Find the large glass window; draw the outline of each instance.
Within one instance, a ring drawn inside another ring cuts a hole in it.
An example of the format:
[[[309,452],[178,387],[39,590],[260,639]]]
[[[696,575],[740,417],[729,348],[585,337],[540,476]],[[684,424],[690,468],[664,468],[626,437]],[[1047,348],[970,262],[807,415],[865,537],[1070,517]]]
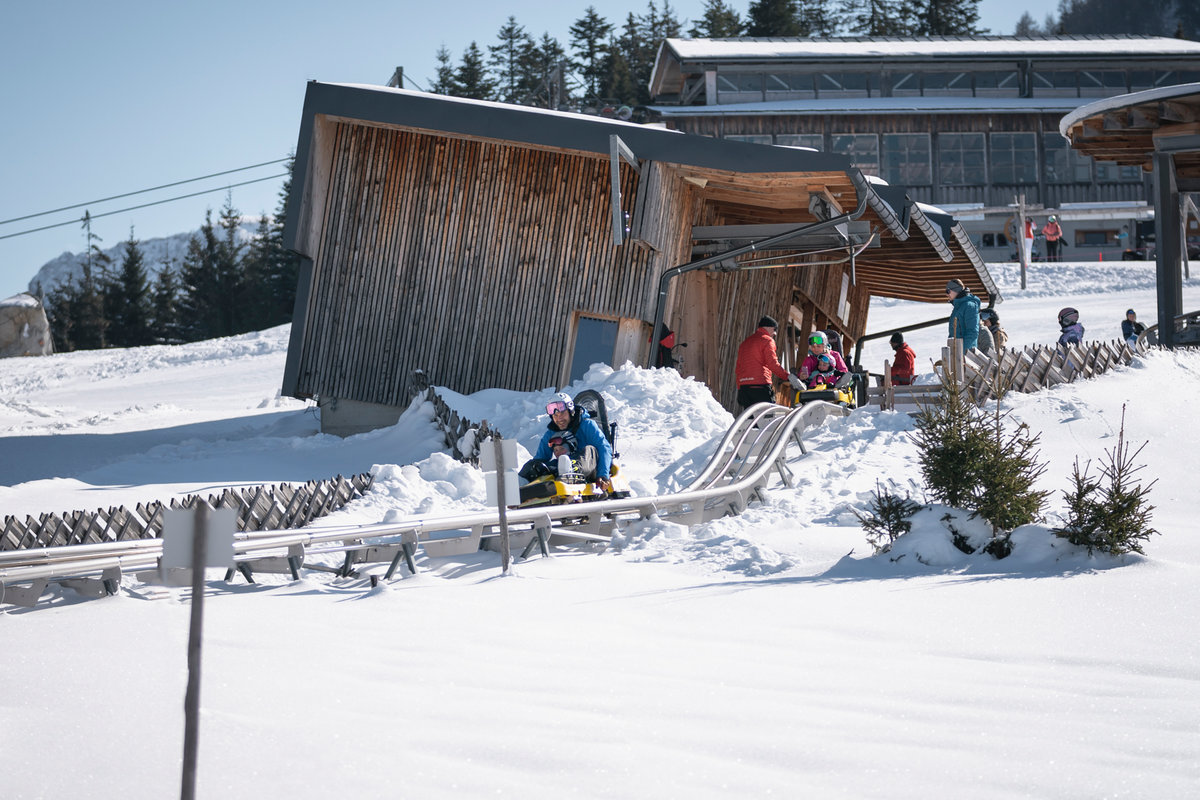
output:
[[[582,378],[593,363],[611,364],[613,360],[619,326],[617,321],[579,315],[577,321],[575,345],[571,363],[570,382],[574,382]]]
[[[1074,71],[1052,71],[1047,70],[1034,72],[1032,78],[1033,96],[1078,96],[1078,73]]]
[[[862,97],[879,94],[879,81],[877,73],[851,73],[822,73],[817,76],[817,87],[818,95],[824,97],[848,97],[853,96]]]
[[[991,178],[993,184],[1032,184],[1037,182],[1037,162],[1036,133],[992,133],[990,138],[991,150]]]
[[[895,73],[892,77],[892,96],[915,96],[919,95],[921,90],[920,83],[920,76],[915,73]]]
[[[926,133],[909,133],[907,134],[883,134],[881,153],[881,176],[891,184],[911,186],[923,186],[931,183],[931,162],[930,135]]]
[[[1019,96],[1020,86],[1018,71],[1000,71],[976,72],[973,76],[976,96]]]
[[[1125,71],[1108,71],[1086,70],[1079,73],[1080,96],[1114,96],[1128,92]]]
[[[925,73],[922,77],[923,94],[927,96],[970,96],[972,92],[971,79],[969,74],[964,72],[954,72],[942,73]]]
[[[735,102],[750,102],[763,99],[763,75],[756,73],[718,73],[716,79],[717,86],[718,102],[724,103]]]
[[[1097,162],[1095,164],[1096,179],[1098,183],[1138,182],[1142,180],[1142,171],[1140,167],[1134,166],[1119,166],[1112,162]]]
[[[941,133],[938,137],[939,163],[939,182],[944,186],[982,185],[986,184],[986,166],[985,137],[983,133]]]
[[[1047,133],[1043,135],[1044,165],[1046,180],[1053,184],[1089,183],[1091,179],[1091,159],[1071,148],[1067,140],[1060,135]]]
[[[814,77],[810,74],[781,73],[777,74],[772,73],[765,76],[765,86],[768,97],[775,99],[798,99],[811,98],[815,95],[814,88]]]
[[[851,157],[853,165],[866,174],[879,176],[879,161],[878,138],[876,134],[864,134],[834,133],[832,137],[832,152],[845,154]]]
[[[777,134],[775,138],[775,144],[782,146],[797,147],[806,147],[818,150],[824,150],[824,138],[823,134]]]

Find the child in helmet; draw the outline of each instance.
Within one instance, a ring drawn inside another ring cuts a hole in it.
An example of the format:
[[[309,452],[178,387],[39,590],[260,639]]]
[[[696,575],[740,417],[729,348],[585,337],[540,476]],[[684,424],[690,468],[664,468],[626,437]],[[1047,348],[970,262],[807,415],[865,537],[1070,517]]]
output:
[[[831,389],[846,372],[837,369],[831,354],[827,353],[816,357],[816,368],[810,376],[807,382],[808,388],[813,389],[823,386]]]
[[[830,349],[828,338],[824,332],[818,331],[809,336],[809,354],[802,363],[799,374],[801,378],[806,381],[816,371],[819,357],[827,354],[832,361],[835,370],[839,371],[843,374],[849,371],[841,355]]]
[[[1079,313],[1075,308],[1065,307],[1058,313],[1058,320],[1062,332],[1058,340],[1060,345],[1083,342],[1084,328],[1078,321]]]

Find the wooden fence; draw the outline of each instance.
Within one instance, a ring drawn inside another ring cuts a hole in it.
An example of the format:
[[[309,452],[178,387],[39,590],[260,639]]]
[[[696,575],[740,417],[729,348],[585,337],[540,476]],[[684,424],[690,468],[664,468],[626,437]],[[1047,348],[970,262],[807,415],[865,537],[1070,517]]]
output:
[[[1099,341],[1061,346],[1028,346],[1022,349],[1010,348],[986,355],[972,351],[963,352],[960,339],[949,339],[935,368],[940,378],[953,374],[976,402],[981,404],[994,398],[997,390],[1027,393],[1083,378],[1095,377],[1118,365],[1128,365],[1135,355],[1146,351],[1149,347],[1143,337],[1133,346],[1122,340]],[[917,411],[923,403],[938,402],[941,383],[909,386],[890,384],[890,363],[885,361],[882,385],[871,389],[868,396],[883,409]]]
[[[451,409],[432,387],[426,387],[424,398],[433,404],[435,413],[435,424],[443,432],[445,445],[450,450],[453,457],[460,461],[472,463],[477,463],[481,444],[494,435],[500,435],[489,426],[486,420],[477,423],[460,416],[457,411]]]
[[[232,508],[236,510],[238,531],[297,528],[338,509],[367,491],[373,480],[372,474],[364,473],[348,478],[339,477],[297,485],[287,484],[258,486],[240,490],[228,489],[218,495],[210,495],[206,501],[213,508]],[[154,538],[161,537],[163,502],[153,502],[148,504],[139,503],[133,511],[123,507],[42,515],[36,519],[27,516],[23,522],[13,515],[4,517],[0,542],[0,551]],[[190,508],[203,498],[198,494],[170,500],[169,508]]]

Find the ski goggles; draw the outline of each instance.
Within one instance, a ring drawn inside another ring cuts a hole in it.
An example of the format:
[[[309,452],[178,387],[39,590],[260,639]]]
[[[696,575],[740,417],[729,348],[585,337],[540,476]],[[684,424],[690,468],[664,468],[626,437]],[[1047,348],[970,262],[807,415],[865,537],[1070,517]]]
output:
[[[565,401],[554,401],[547,404],[546,409],[547,413],[552,415],[557,412],[565,412],[569,410]]]

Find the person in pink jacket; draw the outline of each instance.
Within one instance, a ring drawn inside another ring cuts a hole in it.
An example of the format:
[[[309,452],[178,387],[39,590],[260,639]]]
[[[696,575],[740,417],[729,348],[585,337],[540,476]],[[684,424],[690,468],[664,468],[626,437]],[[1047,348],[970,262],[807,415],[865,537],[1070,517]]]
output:
[[[828,338],[824,332],[818,331],[809,336],[809,354],[801,365],[800,374],[801,379],[806,381],[812,373],[816,371],[818,358],[822,355],[828,354],[833,361],[834,368],[843,374],[849,371],[842,356],[829,348]]]

